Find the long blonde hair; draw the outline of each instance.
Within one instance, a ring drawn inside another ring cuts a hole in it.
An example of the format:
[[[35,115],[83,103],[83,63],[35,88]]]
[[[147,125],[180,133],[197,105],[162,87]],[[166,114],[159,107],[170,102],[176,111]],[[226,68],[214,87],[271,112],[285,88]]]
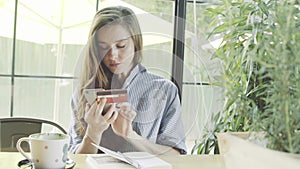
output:
[[[141,30],[136,16],[132,10],[128,8],[120,6],[112,7],[105,8],[97,12],[93,20],[89,34],[88,41],[84,57],[84,64],[79,78],[78,99],[77,116],[76,131],[82,136],[84,135],[86,126],[84,122],[85,108],[87,102],[83,94],[83,90],[89,88],[97,88],[110,89],[110,83],[108,78],[101,63],[102,59],[98,52],[95,35],[99,29],[106,25],[111,24],[119,24],[128,30],[131,35],[134,44],[135,54],[133,61],[135,65],[141,62],[142,58],[142,47],[143,47]]]

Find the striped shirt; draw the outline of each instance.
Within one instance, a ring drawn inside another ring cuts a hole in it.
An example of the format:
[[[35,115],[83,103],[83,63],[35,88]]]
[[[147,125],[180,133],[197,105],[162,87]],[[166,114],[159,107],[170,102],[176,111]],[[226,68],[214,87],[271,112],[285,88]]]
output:
[[[185,135],[181,115],[181,107],[177,87],[170,81],[164,78],[149,72],[139,63],[131,72],[127,79],[125,81],[122,88],[126,88],[128,91],[128,101],[131,105],[131,109],[137,113],[135,118],[132,123],[133,130],[143,137],[154,143],[172,147],[178,149],[181,154],[186,154]],[[131,144],[121,137],[116,135],[112,130],[110,126],[106,131],[104,131],[100,145],[113,150],[122,152],[137,151]],[[74,153],[82,141],[82,137],[75,131],[75,123],[76,121],[74,107],[76,107],[75,100],[73,99],[71,104],[73,112],[72,111],[73,116],[71,121],[70,134],[71,138],[70,147],[70,151]]]

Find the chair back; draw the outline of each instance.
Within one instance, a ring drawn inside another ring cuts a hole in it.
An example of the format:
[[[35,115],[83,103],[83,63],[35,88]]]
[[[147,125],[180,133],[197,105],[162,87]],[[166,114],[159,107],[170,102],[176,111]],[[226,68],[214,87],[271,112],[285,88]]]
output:
[[[18,140],[19,139],[23,137],[27,137],[32,134],[36,133],[40,133],[42,129],[42,124],[48,124],[57,128],[63,133],[66,134],[67,132],[58,124],[51,121],[46,120],[42,119],[26,118],[17,118],[11,117],[13,118],[0,118],[0,152],[15,152],[19,151],[16,148],[16,144]],[[29,151],[29,145],[25,143],[22,143],[22,147],[24,151]]]

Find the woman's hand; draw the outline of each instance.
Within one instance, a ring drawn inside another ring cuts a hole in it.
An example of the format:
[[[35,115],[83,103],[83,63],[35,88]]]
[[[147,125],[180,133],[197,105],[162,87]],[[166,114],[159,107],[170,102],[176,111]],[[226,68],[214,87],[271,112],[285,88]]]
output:
[[[117,119],[118,115],[118,113],[115,107],[115,105],[111,105],[109,109],[107,111],[105,115],[102,115],[102,113],[104,106],[106,102],[106,98],[102,98],[98,100],[91,106],[88,103],[86,106],[86,111],[84,119],[87,123],[88,124],[87,128],[86,135],[96,143],[100,142],[100,137],[101,139],[102,134],[109,126],[111,124]]]
[[[133,131],[132,126],[132,122],[136,115],[136,112],[132,111],[129,103],[121,103],[116,106],[118,112],[118,116],[114,122],[111,125],[114,132],[116,134],[125,138],[127,138]]]

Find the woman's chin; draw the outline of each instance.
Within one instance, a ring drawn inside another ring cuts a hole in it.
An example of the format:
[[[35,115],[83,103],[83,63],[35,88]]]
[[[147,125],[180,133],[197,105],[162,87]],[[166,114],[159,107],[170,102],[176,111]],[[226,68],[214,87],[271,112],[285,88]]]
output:
[[[118,70],[119,69],[110,67],[108,68],[110,72],[115,74],[116,72],[117,74]]]
[[[118,71],[120,70],[115,69],[113,70],[109,70],[114,74],[119,74],[123,72]]]

